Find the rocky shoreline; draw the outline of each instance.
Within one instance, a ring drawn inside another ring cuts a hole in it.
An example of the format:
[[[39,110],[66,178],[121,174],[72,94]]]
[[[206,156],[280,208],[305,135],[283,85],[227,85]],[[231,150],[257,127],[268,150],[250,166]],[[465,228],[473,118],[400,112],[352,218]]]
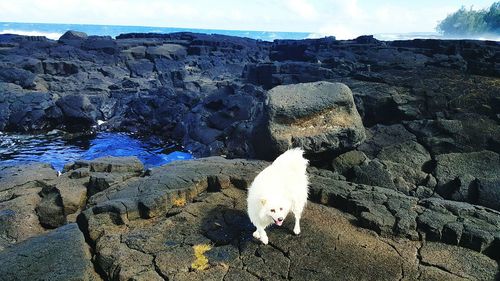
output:
[[[495,280],[498,275],[500,213],[484,207],[436,198],[419,199],[387,188],[350,183],[331,171],[311,168],[311,200],[305,212],[304,233],[299,236],[292,235],[288,221],[283,227],[270,229],[271,245],[264,246],[251,239],[253,228],[246,214],[246,189],[254,177],[269,162],[212,157],[196,160],[174,162],[141,174],[141,164],[137,159],[105,158],[68,165],[65,173],[59,177],[44,164],[2,169],[2,178],[12,183],[2,185],[2,198],[7,194],[11,197],[1,202],[2,248],[0,255],[2,280],[193,280],[322,280],[326,278],[390,280]],[[195,247],[206,246],[204,269],[193,266],[196,259]]]
[[[500,276],[500,69],[500,42],[424,40],[380,42],[367,35],[346,42],[331,38],[267,42],[235,37],[186,33],[164,34],[125,34],[113,39],[68,31],[58,42],[39,37],[0,35],[0,131],[30,132],[57,129],[73,132],[109,130],[151,133],[179,142],[198,157],[219,156],[176,162],[146,171],[137,158],[105,158],[68,164],[60,177],[47,163],[0,168],[0,280],[237,280],[498,280]],[[266,247],[251,240],[252,227],[245,213],[245,190],[255,175],[277,155],[292,146],[301,146],[310,160],[310,202],[306,210],[302,235],[294,236],[287,225],[269,231],[272,243]]]

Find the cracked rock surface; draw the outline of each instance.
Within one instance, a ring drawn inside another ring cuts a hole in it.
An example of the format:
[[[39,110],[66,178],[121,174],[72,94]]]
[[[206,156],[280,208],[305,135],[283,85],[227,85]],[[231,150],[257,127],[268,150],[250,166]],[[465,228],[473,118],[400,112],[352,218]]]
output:
[[[75,224],[66,216],[66,224],[51,231],[40,224],[43,234],[19,242],[10,241],[0,253],[0,280],[267,280],[496,280],[500,274],[498,266],[500,214],[494,210],[462,202],[448,201],[437,197],[420,199],[394,189],[347,182],[342,176],[327,170],[310,168],[310,200],[304,212],[301,235],[295,236],[291,230],[294,216],[289,216],[282,227],[273,226],[268,229],[270,245],[264,245],[252,238],[253,227],[246,213],[246,189],[259,171],[269,162],[212,157],[202,159],[176,162],[141,173],[133,158],[103,158],[88,162],[79,162],[66,166],[66,172],[58,178],[40,179],[39,197],[43,200],[43,189],[56,181],[62,195],[75,182],[90,189],[93,173],[133,173],[125,177],[114,177],[107,187],[90,196],[80,208]],[[62,200],[62,212],[73,205],[72,201]]]

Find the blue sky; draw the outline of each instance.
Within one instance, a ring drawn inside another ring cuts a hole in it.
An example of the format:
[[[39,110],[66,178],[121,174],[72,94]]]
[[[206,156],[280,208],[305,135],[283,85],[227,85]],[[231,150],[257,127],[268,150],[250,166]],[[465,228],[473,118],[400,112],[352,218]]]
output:
[[[489,7],[495,0],[467,0],[463,1],[441,0],[422,0],[418,1],[400,0],[379,1],[367,0],[282,0],[230,1],[175,0],[0,0],[0,21],[7,22],[79,23],[90,24],[129,25],[244,30],[287,31],[309,32],[318,36],[335,35],[339,38],[348,38],[363,34],[421,32],[433,32],[437,22],[462,6],[480,8]]]

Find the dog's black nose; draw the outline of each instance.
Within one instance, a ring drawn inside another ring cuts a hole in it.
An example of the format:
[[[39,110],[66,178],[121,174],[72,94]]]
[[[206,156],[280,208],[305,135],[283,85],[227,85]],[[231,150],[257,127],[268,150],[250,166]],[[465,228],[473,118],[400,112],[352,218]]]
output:
[[[278,221],[282,222],[280,221],[283,221],[283,219],[284,218],[280,217],[279,216]]]

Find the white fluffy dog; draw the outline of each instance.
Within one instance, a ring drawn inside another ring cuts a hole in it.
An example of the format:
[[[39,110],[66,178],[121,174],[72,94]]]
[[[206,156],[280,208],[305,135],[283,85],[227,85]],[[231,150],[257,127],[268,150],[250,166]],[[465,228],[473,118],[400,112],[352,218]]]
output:
[[[300,219],[308,197],[308,177],[306,171],[309,162],[303,157],[304,151],[298,147],[285,152],[276,159],[273,163],[258,174],[249,188],[247,201],[248,205],[248,214],[251,221],[257,229],[253,234],[254,237],[261,240],[264,244],[268,244],[268,239],[265,228],[273,223],[280,227],[290,210],[295,216],[294,234],[300,234]]]

